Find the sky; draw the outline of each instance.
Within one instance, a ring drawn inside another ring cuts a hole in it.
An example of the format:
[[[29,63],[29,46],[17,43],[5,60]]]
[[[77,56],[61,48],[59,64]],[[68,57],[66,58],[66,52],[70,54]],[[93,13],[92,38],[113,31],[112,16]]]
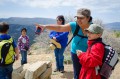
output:
[[[58,15],[70,16],[74,17],[76,15],[77,11],[77,9],[82,8],[87,8],[91,10],[91,17],[92,15],[93,19],[97,19],[102,20],[103,23],[109,23],[116,22],[120,22],[120,0],[0,0],[0,18],[18,17],[31,18],[42,18],[40,17],[45,18],[51,18],[55,19]]]

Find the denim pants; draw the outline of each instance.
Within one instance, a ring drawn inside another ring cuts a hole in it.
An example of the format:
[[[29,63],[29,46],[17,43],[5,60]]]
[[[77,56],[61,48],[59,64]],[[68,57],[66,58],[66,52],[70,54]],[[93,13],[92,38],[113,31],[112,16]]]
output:
[[[79,76],[82,65],[81,65],[77,56],[78,55],[71,52],[71,55],[73,63],[74,75],[74,79],[79,79]]]
[[[21,61],[21,65],[25,64],[26,62],[27,64],[27,51],[23,50],[21,50],[21,57],[22,57]]]
[[[13,65],[11,64],[12,65],[4,66],[0,66],[0,79],[12,79],[12,77]]]
[[[63,54],[65,50],[65,47],[63,47],[60,49],[56,48],[54,51],[55,55],[56,59],[55,57],[56,61],[56,69],[60,70],[64,70],[64,64],[63,66],[64,62],[64,55]]]

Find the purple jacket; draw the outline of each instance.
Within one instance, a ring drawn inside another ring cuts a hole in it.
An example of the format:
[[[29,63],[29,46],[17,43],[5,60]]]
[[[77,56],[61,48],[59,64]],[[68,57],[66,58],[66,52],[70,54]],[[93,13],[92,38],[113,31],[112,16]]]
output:
[[[27,51],[25,48],[27,47],[29,50],[29,38],[26,34],[26,36],[22,36],[22,34],[18,39],[18,46],[19,50],[23,50]]]

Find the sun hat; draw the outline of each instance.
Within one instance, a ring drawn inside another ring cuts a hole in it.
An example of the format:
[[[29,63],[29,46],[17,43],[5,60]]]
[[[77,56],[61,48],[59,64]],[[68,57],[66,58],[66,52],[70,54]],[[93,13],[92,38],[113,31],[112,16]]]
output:
[[[50,45],[50,49],[54,50],[56,48],[61,48],[61,44],[52,39],[49,41],[51,42]]]
[[[92,24],[88,27],[90,28],[85,29],[85,31],[88,31],[92,33],[98,34],[102,34],[104,30],[103,27],[98,24]]]

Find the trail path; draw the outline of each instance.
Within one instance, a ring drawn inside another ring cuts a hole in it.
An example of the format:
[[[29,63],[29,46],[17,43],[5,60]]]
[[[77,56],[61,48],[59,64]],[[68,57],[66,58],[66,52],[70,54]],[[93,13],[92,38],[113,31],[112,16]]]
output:
[[[33,63],[37,61],[46,61],[47,60],[52,62],[52,70],[56,69],[55,68],[55,64],[54,55],[52,54],[41,54],[37,55],[28,55],[28,63]],[[52,71],[51,79],[73,79],[73,71],[72,64],[66,65],[65,63],[65,73],[55,72]],[[19,66],[20,68],[20,59],[14,63],[14,69],[18,68]]]

